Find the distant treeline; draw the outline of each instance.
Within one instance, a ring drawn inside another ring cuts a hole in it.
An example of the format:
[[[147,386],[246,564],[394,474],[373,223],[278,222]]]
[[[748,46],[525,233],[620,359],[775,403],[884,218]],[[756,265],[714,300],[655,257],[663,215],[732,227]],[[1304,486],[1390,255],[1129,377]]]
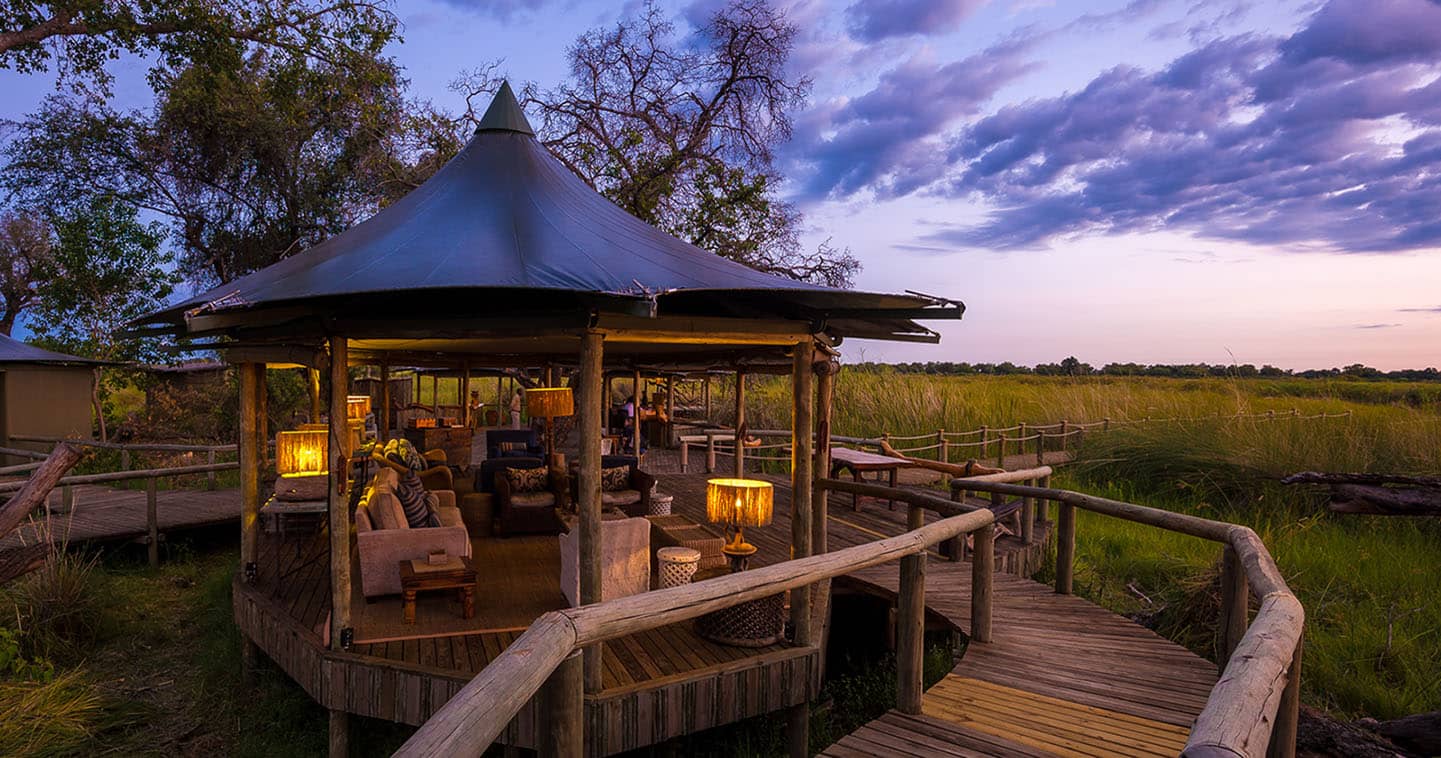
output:
[[[1192,378],[1217,377],[1250,378],[1256,377],[1317,379],[1336,378],[1368,380],[1423,381],[1441,381],[1441,371],[1434,367],[1386,371],[1356,363],[1342,368],[1295,371],[1268,365],[1258,367],[1252,364],[1163,364],[1109,363],[1099,369],[1072,356],[1057,363],[1044,363],[1033,366],[1018,365],[1011,362],[993,363],[977,363],[930,361],[892,364],[868,362],[850,365],[851,369],[865,371],[890,370],[910,374],[953,375],[978,374],[1001,375],[1085,376],[1092,375]]]

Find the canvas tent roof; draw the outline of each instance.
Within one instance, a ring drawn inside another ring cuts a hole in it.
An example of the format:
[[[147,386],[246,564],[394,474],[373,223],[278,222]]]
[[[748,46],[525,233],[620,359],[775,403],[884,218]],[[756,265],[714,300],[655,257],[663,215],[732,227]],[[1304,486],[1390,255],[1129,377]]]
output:
[[[227,333],[238,338],[245,329],[320,316],[332,323],[398,313],[430,318],[432,323],[518,314],[531,318],[591,311],[646,317],[661,315],[778,319],[823,323],[831,335],[932,340],[935,333],[913,322],[913,318],[959,318],[961,304],[923,296],[867,293],[823,287],[762,273],[670,236],[621,210],[574,175],[537,140],[507,84],[503,86],[467,146],[424,184],[360,224],[292,257],[134,322],[181,334]]]
[[[24,342],[5,335],[0,335],[0,364],[26,364],[86,366],[105,365],[106,361],[101,361],[50,351]]]

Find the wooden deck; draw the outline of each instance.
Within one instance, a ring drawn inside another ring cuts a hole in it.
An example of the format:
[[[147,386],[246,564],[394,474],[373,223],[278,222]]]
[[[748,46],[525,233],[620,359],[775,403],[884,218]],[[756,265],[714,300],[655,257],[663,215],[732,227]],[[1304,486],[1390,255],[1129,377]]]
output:
[[[996,574],[993,614],[994,642],[971,644],[954,670],[925,694],[922,715],[910,716],[893,711],[837,742],[823,754],[836,757],[922,755],[969,756],[1173,756],[1178,754],[1218,675],[1214,665],[1144,628],[1077,597],[1056,594],[1047,586],[1015,576]],[[969,626],[970,564],[928,561],[926,581],[928,607],[964,630]],[[899,584],[896,567],[880,566],[850,576],[894,594]]]
[[[62,493],[59,487],[49,497],[50,512],[47,518],[29,521],[0,540],[0,552],[48,542],[76,545],[84,543],[126,540],[146,535],[148,530],[146,517],[147,496],[145,491],[92,485],[74,485],[71,510],[61,513]],[[235,489],[185,490],[158,490],[157,495],[157,523],[162,534],[232,522],[238,523],[240,512],[239,491]]]
[[[926,692],[922,715],[889,713],[829,747],[825,755],[1088,756],[1176,754],[1216,678],[1215,666],[1122,617],[1028,579],[1000,573],[995,576],[994,643],[971,645],[952,673]],[[236,617],[245,633],[325,707],[419,725],[517,637],[517,632],[482,633],[355,646],[345,654],[325,649],[329,594],[324,554],[305,566],[303,545],[263,534],[259,583],[235,582]],[[606,643],[603,692],[586,697],[588,754],[605,756],[795,705],[818,693],[818,657],[813,649],[776,645],[756,650],[715,645],[697,637],[689,624],[679,624]],[[905,510],[867,499],[856,512],[848,495],[831,496],[829,543],[836,550],[905,531]],[[932,554],[927,567],[927,603],[932,621],[964,631],[969,625],[970,566]],[[789,487],[781,477],[766,477],[777,483],[773,525],[746,531],[758,549],[753,566],[780,562],[789,556]],[[660,490],[674,494],[674,509],[703,523],[705,474],[658,473]],[[898,566],[885,564],[837,580],[847,588],[892,598],[898,587]],[[532,748],[545,722],[535,703],[527,704],[500,739],[505,744]],[[678,462],[659,455],[647,460],[647,469],[676,471]]]

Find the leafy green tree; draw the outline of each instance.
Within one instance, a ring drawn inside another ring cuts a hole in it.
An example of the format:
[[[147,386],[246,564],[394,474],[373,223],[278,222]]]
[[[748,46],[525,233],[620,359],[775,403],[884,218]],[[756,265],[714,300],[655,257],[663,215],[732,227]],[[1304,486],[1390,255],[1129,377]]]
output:
[[[37,286],[53,275],[53,244],[49,228],[39,214],[31,210],[9,210],[0,215],[0,333],[9,336],[21,314],[36,303],[38,296]]]
[[[385,2],[282,0],[176,0],[172,2],[71,0],[44,3],[36,0],[0,0],[0,67],[30,74],[55,68],[78,83],[94,82],[106,89],[111,79],[105,64],[125,53],[148,55],[160,66],[176,68],[251,47],[267,48],[342,66],[369,58],[393,37],[397,21]]]
[[[115,332],[128,321],[163,305],[177,282],[172,259],[163,249],[164,230],[157,224],[142,223],[133,207],[114,198],[96,196],[85,206],[74,208],[74,213],[53,219],[54,239],[53,275],[38,284],[36,303],[26,322],[39,343],[68,353],[111,361],[148,360],[157,357],[153,342],[115,339]]]
[[[99,193],[168,218],[180,270],[199,284],[226,282],[315,244],[351,226],[424,179],[411,157],[454,152],[453,134],[426,108],[413,109],[403,96],[403,84],[392,61],[376,57],[366,65],[337,66],[293,56],[258,52],[155,75],[161,94],[153,112],[118,113],[101,105],[56,96],[24,122],[7,152],[11,164],[4,183],[32,203],[80,202]]]

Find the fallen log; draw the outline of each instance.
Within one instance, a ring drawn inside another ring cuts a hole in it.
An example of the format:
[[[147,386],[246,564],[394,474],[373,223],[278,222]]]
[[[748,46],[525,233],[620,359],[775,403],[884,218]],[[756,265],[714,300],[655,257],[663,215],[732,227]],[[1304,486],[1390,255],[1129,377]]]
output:
[[[1300,472],[1286,477],[1281,480],[1283,484],[1301,484],[1305,483],[1324,484],[1356,484],[1379,485],[1391,484],[1441,488],[1441,477],[1381,474]]]
[[[973,459],[961,464],[955,464],[927,459],[908,456],[896,451],[886,440],[880,440],[879,446],[883,454],[910,462],[918,467],[943,473],[955,477],[965,477],[999,473],[1003,473],[1004,469],[986,466],[978,463]]]
[[[57,483],[80,459],[82,455],[80,448],[67,442],[56,445],[41,467],[35,470],[22,488],[0,508],[0,537],[7,535],[17,527],[29,513],[45,502],[48,496]]]
[[[1376,732],[1394,744],[1422,755],[1441,755],[1441,711],[1433,711],[1392,720],[1375,722],[1369,719],[1363,719],[1360,723]]]
[[[1364,485],[1337,485],[1332,487],[1332,498],[1328,509],[1338,513],[1401,516],[1441,516],[1441,490],[1403,489]]]

